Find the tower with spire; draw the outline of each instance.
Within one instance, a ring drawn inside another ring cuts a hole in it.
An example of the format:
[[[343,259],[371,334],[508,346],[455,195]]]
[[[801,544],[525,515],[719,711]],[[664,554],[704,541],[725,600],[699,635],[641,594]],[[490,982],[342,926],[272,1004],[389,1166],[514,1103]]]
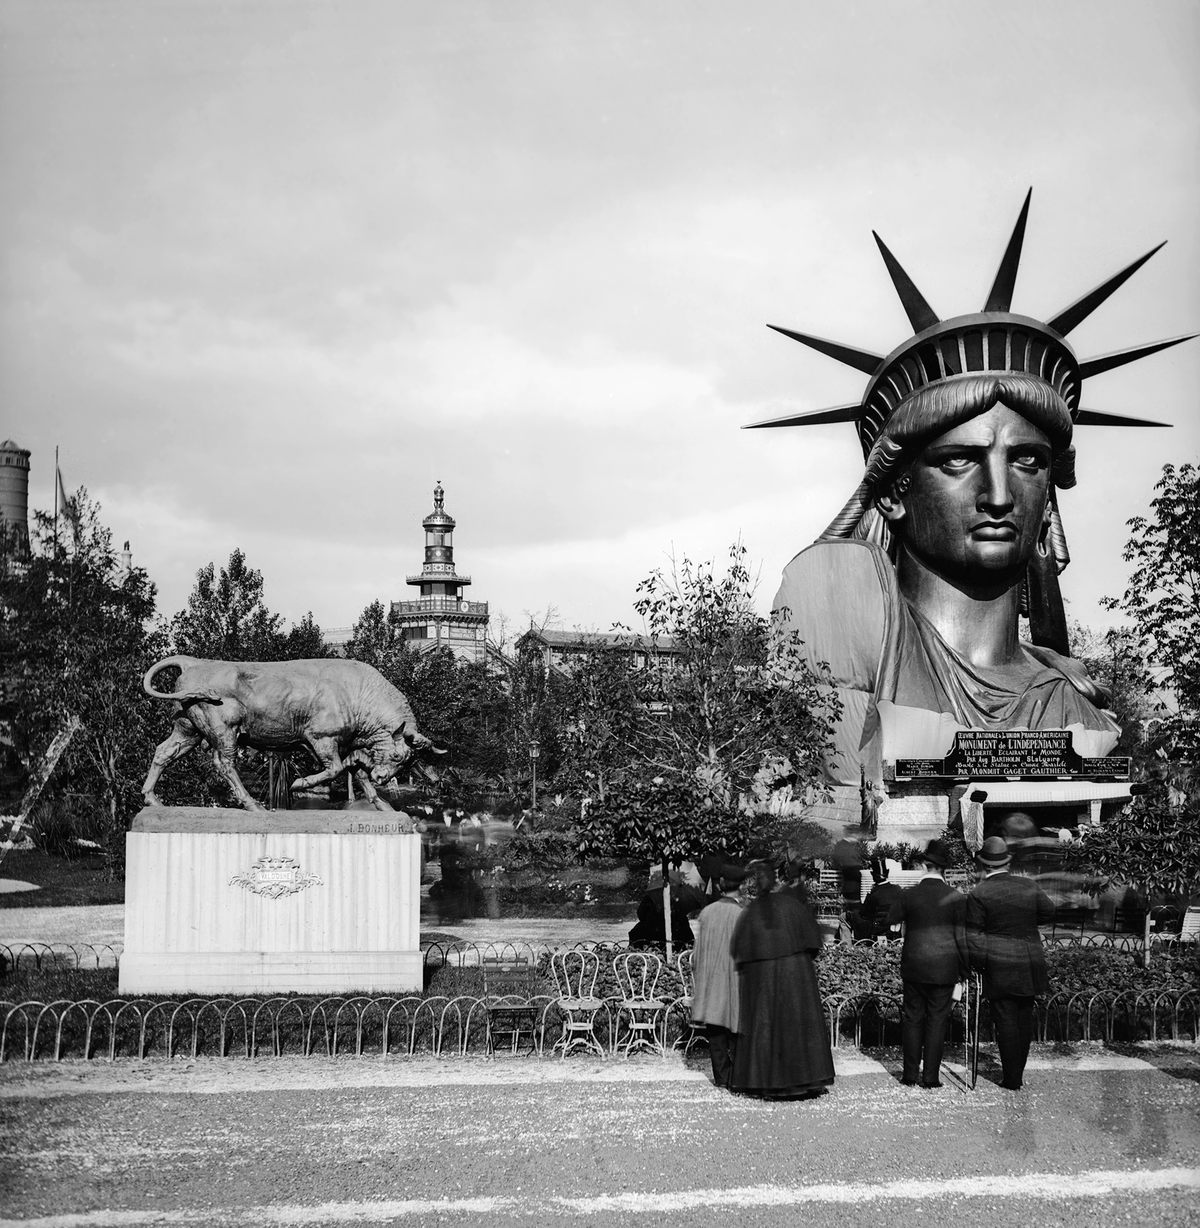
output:
[[[462,660],[474,662],[485,660],[487,627],[489,619],[488,603],[463,599],[463,589],[471,583],[471,576],[457,573],[453,555],[453,534],[457,523],[444,509],[444,490],[439,480],[433,491],[433,509],[422,521],[425,537],[424,560],[421,572],[407,576],[406,584],[419,588],[420,596],[413,600],[392,602],[392,612],[402,637],[411,647],[420,650],[447,646]]]

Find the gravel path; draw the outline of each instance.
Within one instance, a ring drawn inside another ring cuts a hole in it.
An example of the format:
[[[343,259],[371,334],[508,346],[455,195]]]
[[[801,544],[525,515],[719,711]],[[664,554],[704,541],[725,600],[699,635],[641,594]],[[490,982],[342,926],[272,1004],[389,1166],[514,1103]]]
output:
[[[1200,1214],[1200,1054],[1128,1060],[1119,1069],[1068,1068],[1047,1051],[1018,1096],[985,1082],[974,1094],[901,1088],[894,1068],[854,1055],[829,1096],[811,1103],[765,1103],[733,1097],[712,1087],[700,1062],[647,1058],[611,1065],[585,1061],[301,1061],[85,1064],[0,1071],[0,1167],[5,1227],[123,1228],[127,1225],[524,1224],[664,1225],[668,1228],[809,1225],[1010,1225],[1189,1224]]]

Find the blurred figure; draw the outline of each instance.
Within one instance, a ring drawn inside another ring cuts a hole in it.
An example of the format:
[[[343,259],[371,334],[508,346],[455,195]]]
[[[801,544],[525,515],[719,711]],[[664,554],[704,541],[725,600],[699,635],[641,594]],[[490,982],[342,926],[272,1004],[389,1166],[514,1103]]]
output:
[[[811,908],[811,899],[806,880],[805,866],[794,853],[793,849],[789,847],[787,855],[779,868],[780,881],[778,890],[791,894],[803,905]]]
[[[1003,1074],[1001,1086],[1009,1090],[1020,1090],[1031,1041],[1034,998],[1049,986],[1039,927],[1054,920],[1054,904],[1032,880],[1010,874],[1011,856],[1003,837],[988,837],[975,858],[986,875],[967,897],[966,917],[967,939],[971,966],[983,975],[983,993],[989,1000]]]
[[[629,944],[632,949],[649,947],[665,949],[666,932],[661,872],[652,870],[648,889],[638,906],[636,923],[629,932]],[[702,891],[683,882],[673,870],[669,873],[670,885],[672,944],[677,951],[693,946],[694,936],[688,917],[703,907],[710,899]]]
[[[894,939],[899,937],[899,923],[891,921],[891,914],[903,893],[899,886],[889,881],[889,868],[883,858],[873,857],[870,862],[873,887],[862,904],[855,932],[855,938],[877,939],[881,938]]]
[[[767,1098],[801,1098],[821,1094],[835,1079],[826,1019],[818,988],[814,959],[821,949],[821,935],[812,914],[791,895],[775,891],[776,873],[768,862],[751,863],[754,895],[737,922],[731,950],[739,973],[739,1033],[733,1057],[732,1090]]]
[[[922,858],[926,871],[920,882],[901,892],[892,908],[891,920],[904,926],[901,971],[903,986],[902,1042],[903,1052],[902,1084],[921,1087],[929,1089],[941,1088],[940,1069],[955,985],[968,974],[968,954],[965,933],[966,898],[944,881],[943,874],[950,861],[949,850],[941,840],[934,840],[928,843]]]
[[[697,918],[693,959],[694,989],[691,1016],[694,1023],[705,1025],[714,1081],[716,1087],[729,1088],[739,1020],[738,975],[731,949],[732,937],[742,910],[739,889],[748,872],[740,867],[726,864],[721,866],[716,877],[721,893],[716,900],[704,907]]]

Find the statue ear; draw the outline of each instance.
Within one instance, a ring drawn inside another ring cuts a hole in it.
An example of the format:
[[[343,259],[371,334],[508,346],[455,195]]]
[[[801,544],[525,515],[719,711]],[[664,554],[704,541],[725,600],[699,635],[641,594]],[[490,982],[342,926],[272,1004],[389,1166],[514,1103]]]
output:
[[[906,514],[906,510],[902,498],[893,487],[875,498],[875,505],[881,516],[891,524],[896,524],[903,520]]]
[[[906,512],[903,500],[911,485],[911,477],[906,473],[901,475],[887,488],[875,498],[875,506],[883,518],[893,525],[904,519]]]

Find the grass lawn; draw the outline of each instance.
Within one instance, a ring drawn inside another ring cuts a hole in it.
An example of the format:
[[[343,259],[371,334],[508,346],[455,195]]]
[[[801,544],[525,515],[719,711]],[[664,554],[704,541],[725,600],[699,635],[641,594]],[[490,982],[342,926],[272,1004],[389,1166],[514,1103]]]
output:
[[[57,907],[123,903],[125,896],[124,880],[113,877],[104,859],[98,856],[79,856],[69,860],[37,850],[18,850],[9,851],[0,864],[0,878],[31,883],[41,889],[34,891],[18,891],[0,892],[0,908]]]

